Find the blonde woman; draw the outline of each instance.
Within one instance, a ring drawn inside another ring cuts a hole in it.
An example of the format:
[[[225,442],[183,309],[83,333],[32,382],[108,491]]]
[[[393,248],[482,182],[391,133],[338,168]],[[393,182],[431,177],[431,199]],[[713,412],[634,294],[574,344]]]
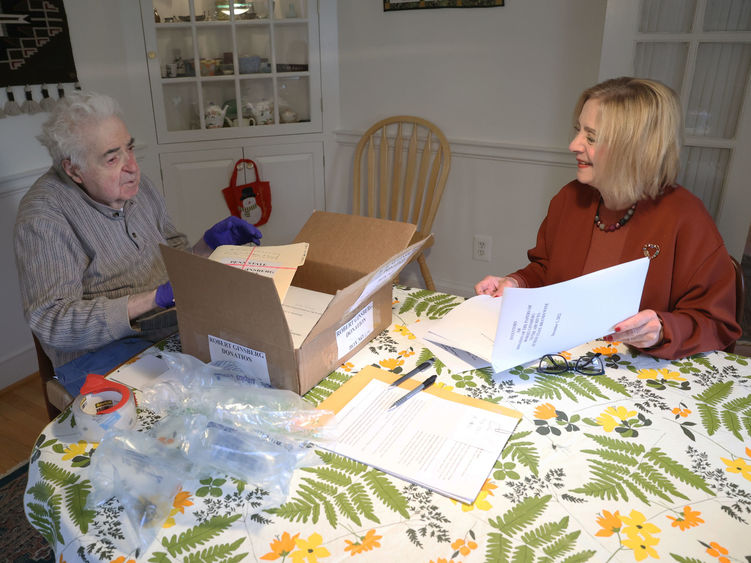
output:
[[[536,246],[528,251],[529,265],[504,277],[488,276],[474,286],[477,294],[501,295],[506,287],[538,287],[562,281],[644,256],[651,258],[639,313],[615,325],[615,333],[604,338],[624,342],[657,357],[673,359],[704,351],[726,348],[742,334],[735,318],[735,273],[721,236],[701,200],[676,183],[679,166],[681,111],[677,96],[671,89],[656,81],[625,77],[605,81],[582,92],[574,112],[575,135],[569,147],[577,161],[577,179],[564,186],[550,203],[547,215],[539,229]]]

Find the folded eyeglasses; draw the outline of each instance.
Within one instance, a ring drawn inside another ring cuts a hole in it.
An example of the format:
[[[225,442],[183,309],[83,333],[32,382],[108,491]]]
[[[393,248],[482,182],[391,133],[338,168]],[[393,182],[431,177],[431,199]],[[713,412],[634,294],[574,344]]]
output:
[[[548,354],[543,356],[540,360],[537,370],[538,373],[555,375],[570,371],[575,371],[581,374],[590,376],[601,375],[605,373],[604,366],[600,352],[593,355],[582,356],[575,360],[568,361],[564,356],[557,354]]]

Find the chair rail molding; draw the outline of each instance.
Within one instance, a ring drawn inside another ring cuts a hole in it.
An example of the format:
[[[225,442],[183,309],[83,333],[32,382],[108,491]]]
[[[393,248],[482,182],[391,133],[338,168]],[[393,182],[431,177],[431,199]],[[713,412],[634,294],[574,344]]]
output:
[[[541,165],[560,166],[575,168],[575,163],[567,149],[552,147],[542,147],[489,141],[466,139],[448,138],[451,149],[452,157],[475,158]],[[335,141],[341,145],[350,145],[355,146],[365,131],[343,130],[337,130],[334,134]]]

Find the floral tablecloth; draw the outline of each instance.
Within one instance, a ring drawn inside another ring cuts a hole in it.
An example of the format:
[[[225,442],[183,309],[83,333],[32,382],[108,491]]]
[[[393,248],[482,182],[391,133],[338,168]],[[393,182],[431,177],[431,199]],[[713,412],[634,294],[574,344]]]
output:
[[[97,444],[78,441],[68,411],[45,428],[32,453],[25,503],[27,518],[53,546],[58,562],[99,561],[123,563],[131,561],[290,561],[296,563],[347,561],[471,562],[476,561],[572,562],[639,561],[653,559],[682,562],[751,561],[751,359],[718,351],[675,361],[655,360],[617,343],[594,341],[564,353],[570,358],[600,352],[606,360],[606,374],[589,377],[570,372],[557,376],[536,374],[534,363],[494,375],[487,370],[453,373],[437,362],[438,384],[459,392],[512,407],[525,414],[472,505],[462,504],[332,453],[317,451],[322,463],[296,471],[286,503],[273,509],[260,510],[264,491],[222,475],[184,485],[160,534],[145,553],[121,553],[123,512],[116,501],[92,512],[84,506],[92,487],[86,471]],[[431,355],[406,327],[421,319],[441,317],[461,301],[461,297],[395,286],[392,325],[304,397],[317,404],[363,367],[373,365],[399,372],[410,369]],[[147,413],[140,413],[140,424],[154,423]]]

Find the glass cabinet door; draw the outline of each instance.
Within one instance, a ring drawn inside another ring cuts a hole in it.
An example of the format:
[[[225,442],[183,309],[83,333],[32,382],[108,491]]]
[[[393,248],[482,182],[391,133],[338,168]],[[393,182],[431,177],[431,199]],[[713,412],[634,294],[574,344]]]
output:
[[[315,0],[258,0],[246,2],[234,2],[227,0],[141,0],[141,6],[158,137],[160,142],[317,132],[321,131],[320,76],[318,61],[318,24]]]

